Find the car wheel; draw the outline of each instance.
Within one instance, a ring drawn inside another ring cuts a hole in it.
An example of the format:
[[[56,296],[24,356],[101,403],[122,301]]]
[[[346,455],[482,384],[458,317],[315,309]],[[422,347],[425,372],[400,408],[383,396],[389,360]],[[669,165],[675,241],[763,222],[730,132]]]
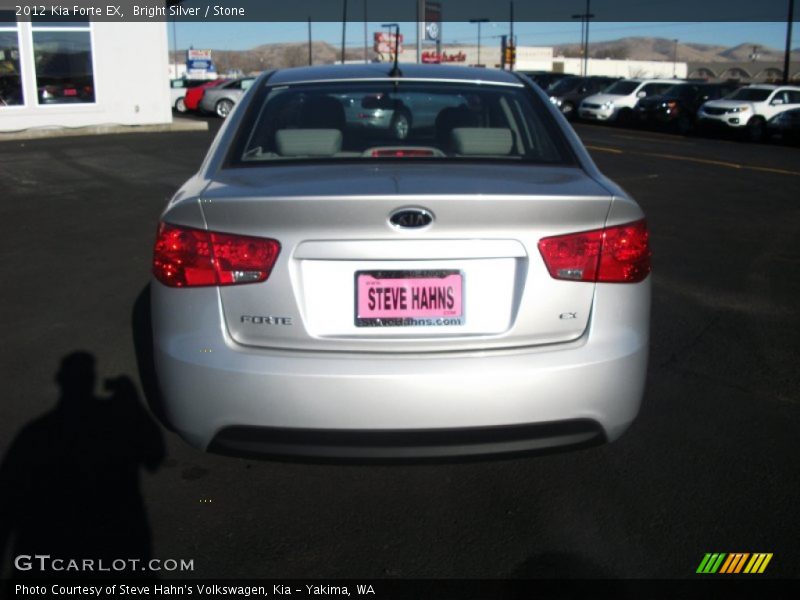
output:
[[[761,141],[765,136],[766,131],[764,119],[760,117],[753,117],[747,122],[746,129],[747,137],[749,141],[756,142]]]
[[[179,113],[186,113],[188,110],[185,104],[185,100],[182,96],[181,98],[178,98],[175,104],[175,110]]]
[[[221,118],[226,118],[232,109],[234,104],[231,100],[227,99],[223,99],[217,102],[215,110],[217,115]]]
[[[405,112],[397,112],[391,120],[390,128],[396,139],[403,140],[408,137],[410,130],[410,118]]]
[[[569,120],[572,120],[575,116],[575,109],[574,105],[570,102],[566,102],[562,104],[561,109],[562,114]]]

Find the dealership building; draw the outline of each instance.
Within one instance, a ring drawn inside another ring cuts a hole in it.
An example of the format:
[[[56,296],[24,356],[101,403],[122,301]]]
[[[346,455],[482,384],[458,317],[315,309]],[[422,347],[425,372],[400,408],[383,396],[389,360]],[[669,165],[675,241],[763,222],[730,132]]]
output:
[[[11,132],[35,128],[58,127],[79,127],[103,125],[153,125],[170,123],[172,119],[168,77],[168,50],[167,31],[164,22],[141,23],[124,23],[80,21],[73,20],[58,22],[52,17],[40,20],[17,21],[14,11],[0,11],[0,132]]]

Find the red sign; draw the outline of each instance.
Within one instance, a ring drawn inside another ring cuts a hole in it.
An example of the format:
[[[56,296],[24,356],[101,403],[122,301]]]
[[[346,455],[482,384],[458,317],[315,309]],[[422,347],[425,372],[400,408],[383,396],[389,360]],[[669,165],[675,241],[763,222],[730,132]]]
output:
[[[438,55],[435,51],[422,51],[421,60],[424,63],[437,63],[460,62],[466,62],[466,54],[461,51],[455,54],[449,54],[444,51]]]
[[[399,34],[399,38],[395,34],[391,34],[384,32],[374,32],[374,50],[381,54],[393,54],[396,48],[398,53],[403,53],[403,34]]]

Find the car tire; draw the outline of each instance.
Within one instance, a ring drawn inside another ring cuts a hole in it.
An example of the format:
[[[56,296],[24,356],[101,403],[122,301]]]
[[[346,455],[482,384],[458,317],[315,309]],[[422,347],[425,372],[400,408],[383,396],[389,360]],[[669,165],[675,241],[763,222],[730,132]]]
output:
[[[188,112],[188,108],[186,107],[185,100],[182,96],[181,98],[178,98],[176,102],[174,107],[177,112],[183,114],[187,112]]]
[[[221,118],[226,118],[232,109],[234,104],[231,100],[227,99],[223,99],[218,101],[215,107],[215,111],[217,116]]]
[[[570,102],[566,102],[562,104],[560,109],[565,118],[569,120],[573,120],[577,117],[574,104]]]
[[[748,140],[752,142],[757,142],[764,139],[766,132],[766,124],[763,118],[757,116],[752,118],[747,122],[746,129],[746,135]]]
[[[405,140],[409,135],[411,127],[411,121],[410,116],[405,112],[397,112],[393,117],[391,121],[390,128],[394,137],[399,140]]]

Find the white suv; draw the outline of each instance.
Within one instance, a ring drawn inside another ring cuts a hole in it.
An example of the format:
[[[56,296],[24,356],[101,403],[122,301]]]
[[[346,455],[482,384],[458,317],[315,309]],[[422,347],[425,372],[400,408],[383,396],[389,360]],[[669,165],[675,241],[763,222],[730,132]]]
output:
[[[702,105],[698,112],[697,119],[700,126],[716,126],[744,131],[751,140],[757,141],[765,135],[767,121],[781,112],[800,107],[800,86],[751,85],[739,89],[724,99],[709,101]]]
[[[630,119],[633,114],[633,109],[641,98],[663,94],[668,88],[685,81],[677,79],[625,79],[616,82],[601,92],[584,99],[579,108],[579,117],[586,120],[607,121],[617,120],[623,122]]]

